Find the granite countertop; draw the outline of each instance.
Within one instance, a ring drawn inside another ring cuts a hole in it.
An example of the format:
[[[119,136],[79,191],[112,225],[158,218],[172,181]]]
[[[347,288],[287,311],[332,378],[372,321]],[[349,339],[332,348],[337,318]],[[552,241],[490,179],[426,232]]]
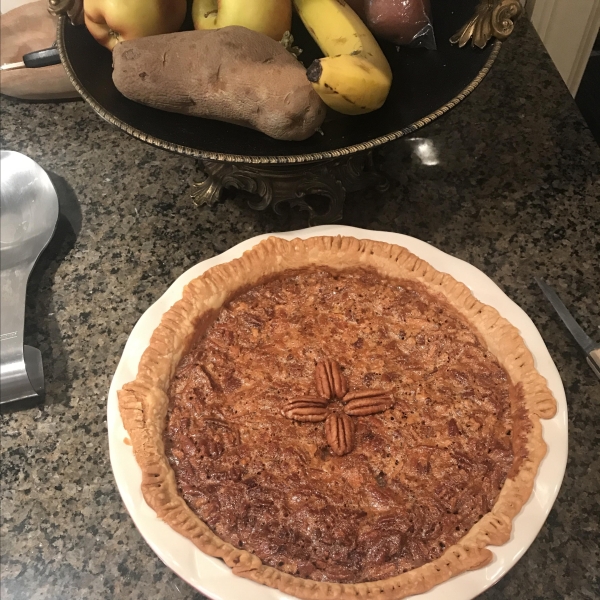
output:
[[[127,337],[138,318],[182,271],[256,234],[303,227],[302,214],[279,218],[270,211],[255,212],[231,192],[215,207],[195,207],[190,198],[190,187],[200,176],[195,160],[160,150],[133,139],[102,120],[85,103],[31,104],[2,97],[1,148],[24,152],[48,170],[60,196],[61,214],[56,235],[33,272],[28,291],[26,343],[40,348],[44,360],[47,396],[43,406],[1,416],[2,600],[83,598],[196,599],[203,598],[162,564],[138,533],[117,492],[109,462],[106,423],[106,393]],[[480,268],[529,314],[539,329],[562,376],[569,405],[570,456],[562,488],[550,516],[530,549],[513,569],[481,599],[599,599],[600,387],[576,346],[534,284],[534,276],[543,275],[552,283],[586,330],[600,340],[600,154],[573,101],[530,25],[522,19],[483,84],[453,111],[416,134],[434,145],[440,162],[427,167],[412,151],[416,143],[401,139],[384,147],[379,156],[392,187],[384,194],[373,191],[354,194],[348,199],[343,224],[404,233],[424,240]]]

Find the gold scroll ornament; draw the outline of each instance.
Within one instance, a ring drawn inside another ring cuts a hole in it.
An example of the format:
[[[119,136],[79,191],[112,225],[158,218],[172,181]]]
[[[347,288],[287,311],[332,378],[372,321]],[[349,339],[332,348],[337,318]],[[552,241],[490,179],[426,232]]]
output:
[[[450,42],[461,47],[465,46],[470,39],[472,39],[472,45],[483,49],[492,36],[502,40],[506,39],[512,32],[514,28],[514,22],[521,14],[523,9],[520,0],[482,0],[478,6],[474,16],[455,35],[450,38]]]
[[[52,15],[57,16],[66,15],[74,25],[79,25],[84,23],[84,17],[83,0],[48,0],[48,10]]]

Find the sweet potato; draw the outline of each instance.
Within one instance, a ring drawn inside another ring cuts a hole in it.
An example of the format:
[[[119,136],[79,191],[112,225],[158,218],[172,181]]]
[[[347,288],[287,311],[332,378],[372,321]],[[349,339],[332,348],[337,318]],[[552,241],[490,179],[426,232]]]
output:
[[[262,34],[236,25],[215,30],[189,31],[149,37],[118,43],[113,52],[113,80],[118,90],[129,99],[163,110],[225,121],[257,129],[274,138],[285,140],[303,140],[312,135],[322,123],[325,115],[325,107],[307,79],[304,66],[279,43]]]

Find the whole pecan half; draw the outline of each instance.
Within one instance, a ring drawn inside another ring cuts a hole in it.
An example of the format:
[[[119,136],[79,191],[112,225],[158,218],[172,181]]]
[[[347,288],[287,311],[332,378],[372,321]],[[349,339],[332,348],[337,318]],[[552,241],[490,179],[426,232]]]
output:
[[[315,380],[317,392],[322,398],[327,399],[337,398],[342,399],[347,392],[347,384],[338,363],[332,360],[327,359],[318,363],[315,370]]]
[[[364,416],[371,415],[383,412],[388,409],[393,405],[393,396],[389,393],[382,390],[362,390],[349,393],[344,396],[343,400],[346,404],[344,411],[347,414],[353,416]]]
[[[342,456],[350,452],[354,446],[354,425],[352,419],[344,413],[335,412],[330,414],[326,419],[325,426],[326,439],[333,453],[338,456]]]
[[[309,397],[305,397],[292,400],[285,405],[282,409],[283,416],[294,420],[304,422],[317,422],[325,420],[329,412],[327,408],[327,401],[321,398]]]

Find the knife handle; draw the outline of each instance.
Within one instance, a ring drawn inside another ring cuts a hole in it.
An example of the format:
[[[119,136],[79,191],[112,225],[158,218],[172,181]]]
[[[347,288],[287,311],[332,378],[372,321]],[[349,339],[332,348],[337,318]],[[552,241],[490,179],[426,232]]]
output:
[[[596,348],[589,353],[586,357],[588,363],[594,372],[596,376],[600,379],[600,348]]]
[[[60,64],[60,56],[57,48],[52,47],[28,53],[23,56],[23,62],[27,68],[36,68]]]

